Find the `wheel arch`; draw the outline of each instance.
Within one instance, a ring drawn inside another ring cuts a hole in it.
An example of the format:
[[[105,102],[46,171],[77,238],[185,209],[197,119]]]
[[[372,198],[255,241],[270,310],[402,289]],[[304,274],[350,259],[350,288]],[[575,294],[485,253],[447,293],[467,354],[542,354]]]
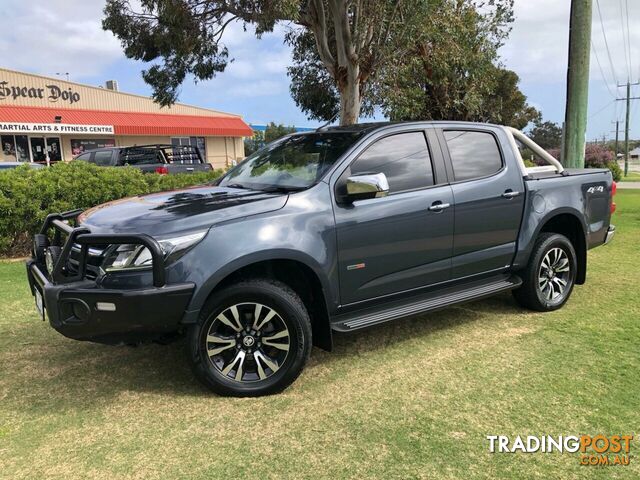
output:
[[[313,344],[318,347],[328,351],[332,350],[332,333],[330,325],[329,306],[329,297],[330,293],[329,281],[321,272],[320,266],[312,259],[302,257],[294,252],[284,251],[272,252],[262,252],[244,257],[226,265],[202,286],[190,306],[190,311],[199,311],[209,298],[220,289],[244,279],[251,278],[273,278],[287,285],[298,294],[307,308],[311,319]]]
[[[575,212],[569,211],[556,212],[543,220],[537,232],[535,238],[541,233],[557,233],[563,235],[569,239],[575,249],[577,260],[576,284],[584,284],[586,280],[587,254],[587,246],[586,229],[579,216]]]

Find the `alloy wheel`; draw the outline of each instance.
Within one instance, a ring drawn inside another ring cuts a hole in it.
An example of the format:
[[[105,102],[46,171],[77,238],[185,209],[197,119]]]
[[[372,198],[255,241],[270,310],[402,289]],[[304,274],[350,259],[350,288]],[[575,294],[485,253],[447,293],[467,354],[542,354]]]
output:
[[[268,306],[257,303],[239,303],[227,308],[216,316],[210,325],[205,338],[207,355],[212,364],[221,374],[229,379],[244,383],[264,380],[272,376],[283,366],[290,349],[290,336],[288,327],[278,312]]]
[[[543,298],[548,301],[555,302],[562,298],[569,286],[571,280],[570,261],[568,255],[562,248],[553,247],[544,255],[538,271],[538,287]]]

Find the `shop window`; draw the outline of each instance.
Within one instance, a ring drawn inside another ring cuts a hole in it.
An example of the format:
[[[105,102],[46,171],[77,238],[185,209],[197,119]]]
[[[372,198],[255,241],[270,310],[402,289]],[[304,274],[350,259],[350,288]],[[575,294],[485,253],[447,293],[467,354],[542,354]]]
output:
[[[102,139],[70,139],[72,154],[74,157],[88,151],[92,150],[115,147],[115,138],[106,138]]]
[[[62,156],[61,147],[59,138],[46,138],[46,146],[50,161],[53,162],[62,161]]]
[[[30,160],[29,147],[29,143],[27,135],[17,135],[15,137],[16,149],[16,153],[18,161],[23,162],[29,162]]]
[[[15,140],[14,136],[10,135],[0,135],[0,141],[2,149],[2,161],[7,162],[13,162],[17,161],[16,152]]]

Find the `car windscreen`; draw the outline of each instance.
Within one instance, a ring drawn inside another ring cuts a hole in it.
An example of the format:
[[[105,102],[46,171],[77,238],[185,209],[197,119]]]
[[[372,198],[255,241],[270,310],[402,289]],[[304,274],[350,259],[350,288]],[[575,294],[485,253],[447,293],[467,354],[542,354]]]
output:
[[[289,136],[271,143],[256,152],[230,171],[220,182],[219,186],[259,189],[279,188],[284,189],[304,189],[318,182],[327,171],[342,155],[351,146],[362,136],[362,132],[315,132],[313,133]]]

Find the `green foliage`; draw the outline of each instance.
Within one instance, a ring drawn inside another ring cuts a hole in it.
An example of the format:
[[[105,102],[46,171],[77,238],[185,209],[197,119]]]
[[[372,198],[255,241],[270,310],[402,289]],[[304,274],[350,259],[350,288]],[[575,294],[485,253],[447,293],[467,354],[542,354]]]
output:
[[[222,171],[172,175],[143,174],[140,170],[128,167],[118,168],[103,168],[84,162],[59,163],[47,169],[32,169],[26,166],[0,172],[0,255],[5,256],[26,254],[29,249],[31,236],[38,230],[47,214],[80,208],[84,209],[124,197],[175,189],[208,182],[220,176]]]
[[[269,143],[291,133],[294,133],[296,130],[294,126],[286,126],[282,124],[275,124],[274,122],[270,122],[267,126],[264,135],[264,139],[265,143]]]
[[[610,162],[606,164],[606,166],[610,170],[612,174],[613,180],[617,182],[621,181],[623,173],[623,172],[621,168],[618,164],[617,162]]]
[[[526,103],[526,98],[518,87],[519,78],[515,73],[497,66],[499,48],[509,32],[512,17],[512,0],[498,0],[487,10],[482,3],[475,0],[429,0],[413,7],[410,17],[414,27],[410,28],[411,35],[389,31],[390,45],[396,45],[396,53],[392,58],[361,76],[360,89],[362,100],[361,116],[372,116],[377,106],[392,120],[439,120],[443,119],[492,122],[523,128],[531,121],[539,117],[539,113]],[[292,31],[287,37],[288,43],[293,46],[293,65],[287,69],[291,80],[291,91],[294,101],[310,118],[327,121],[333,118],[340,110],[340,95],[338,84],[325,68],[317,51],[314,35],[307,31]]]
[[[533,127],[527,134],[532,140],[544,149],[556,149],[560,148],[562,140],[562,128],[558,125],[550,121],[543,122],[540,120],[536,120]]]
[[[271,142],[296,131],[295,126],[286,126],[282,124],[277,124],[272,121],[266,127],[265,131],[254,131],[254,136],[245,140],[245,155],[250,155],[266,144]]]
[[[253,137],[245,138],[244,143],[244,147],[245,155],[248,156],[252,154],[264,145],[264,132],[259,130],[254,130]]]
[[[614,181],[619,182],[622,177],[622,171],[615,159],[614,153],[605,146],[591,143],[586,145],[585,150],[584,168],[607,168],[611,171]],[[558,160],[560,157],[560,148],[550,149],[547,151]]]
[[[511,0],[497,1],[492,9],[483,9],[481,3],[474,0],[432,0],[428,17],[424,24],[420,35],[415,37],[409,54],[381,72],[378,83],[377,102],[387,116],[393,120],[457,120],[491,122],[523,128],[531,121],[539,117],[539,113],[526,103],[526,98],[518,87],[519,78],[515,73],[498,66],[498,50],[507,36],[513,19]]]
[[[300,6],[299,0],[278,0],[265,2],[261,0],[180,0],[159,0],[136,2],[125,0],[107,0],[104,10],[105,17],[102,23],[103,28],[112,32],[120,40],[126,57],[147,62],[155,62],[152,67],[142,72],[145,82],[152,86],[154,99],[164,107],[177,101],[180,86],[189,74],[197,80],[207,80],[224,71],[229,61],[228,49],[220,41],[225,29],[232,21],[254,24],[256,35],[271,31],[278,20],[293,19],[297,16]]]
[[[326,68],[319,56],[315,44],[314,34],[306,30],[291,30],[286,37],[286,41],[292,48],[293,64],[286,69],[291,80],[290,91],[293,99],[298,107],[311,119],[327,122],[336,118],[340,111],[340,94],[335,81]],[[372,95],[371,82],[363,81],[360,85],[361,104],[360,117],[371,117],[374,113],[374,99]]]
[[[585,149],[585,168],[608,168],[612,173],[614,181],[619,181],[622,177],[622,171],[618,164],[612,151],[602,145],[596,144],[588,144]]]

